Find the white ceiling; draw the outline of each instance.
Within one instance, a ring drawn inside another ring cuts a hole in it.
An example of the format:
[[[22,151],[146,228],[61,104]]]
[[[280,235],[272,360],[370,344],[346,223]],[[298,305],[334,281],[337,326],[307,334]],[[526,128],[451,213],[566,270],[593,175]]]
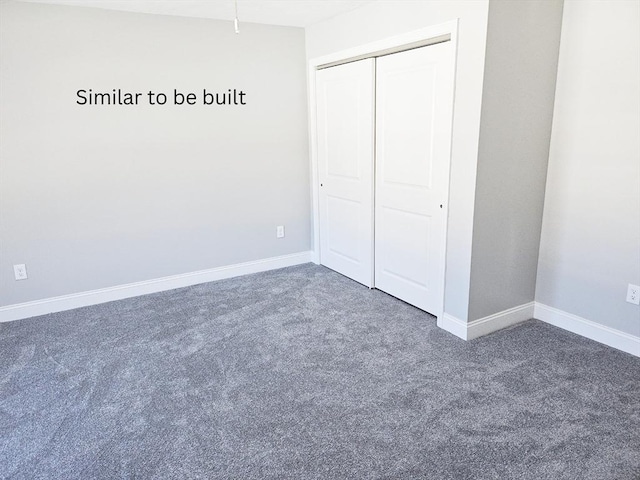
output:
[[[238,0],[238,16],[241,22],[261,23],[265,24],[304,27],[354,9],[376,0]],[[66,5],[155,14],[208,18],[226,20],[234,20],[234,0],[18,0],[28,2]]]

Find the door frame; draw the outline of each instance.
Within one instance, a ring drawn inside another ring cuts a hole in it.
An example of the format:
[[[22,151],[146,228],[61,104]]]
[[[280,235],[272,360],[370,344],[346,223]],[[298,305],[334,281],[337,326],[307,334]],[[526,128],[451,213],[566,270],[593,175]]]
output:
[[[451,50],[454,85],[453,90],[452,109],[455,102],[455,76],[457,64],[458,32],[459,18],[450,21],[412,31],[330,54],[314,58],[309,60],[307,73],[308,85],[309,126],[310,152],[310,169],[312,217],[312,236],[311,261],[320,265],[319,178],[316,95],[316,71],[323,68],[359,60],[403,51],[446,41],[450,41],[452,46]],[[449,185],[447,185],[447,201],[444,206],[445,212],[445,226],[441,240],[443,247],[443,254],[439,269],[440,273],[442,298],[436,312],[431,312],[440,320],[444,313],[444,299],[446,272],[446,255],[449,203]],[[450,180],[450,171],[452,138],[450,138],[447,172]],[[453,135],[453,114],[450,131]]]

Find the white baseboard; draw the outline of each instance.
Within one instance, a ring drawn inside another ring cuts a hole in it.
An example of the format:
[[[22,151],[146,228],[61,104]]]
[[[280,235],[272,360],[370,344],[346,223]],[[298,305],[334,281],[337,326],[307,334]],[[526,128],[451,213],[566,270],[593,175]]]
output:
[[[469,322],[467,330],[467,340],[474,339],[525,321],[534,318],[534,301],[529,303],[508,309],[486,317]]]
[[[16,320],[98,304],[153,293],[229,278],[254,273],[307,263],[311,261],[311,251],[275,257],[215,268],[193,272],[89,291],[0,307],[0,322]]]
[[[16,320],[103,303],[153,293],[254,273],[307,263],[313,260],[312,252],[301,252],[296,254],[286,255],[199,271],[95,290],[0,307],[0,322]],[[467,323],[446,313],[437,319],[437,326],[465,340],[471,340],[530,319],[534,318],[636,356],[640,357],[640,337],[629,334],[537,302],[531,302]]]
[[[444,313],[442,317],[437,317],[437,326],[458,337],[464,340],[467,340],[467,323],[457,318],[446,313]]]
[[[437,325],[462,339],[467,340],[474,339],[533,318],[534,314],[534,301],[529,303],[508,309],[486,317],[481,318],[468,323],[454,317],[445,313],[442,318],[437,320]]]
[[[533,318],[542,321],[636,356],[640,357],[640,337],[629,334],[537,302],[532,302],[491,315],[468,323],[445,313],[442,318],[438,318],[437,326],[465,340],[470,340],[527,320]]]
[[[534,318],[604,344],[631,354],[640,357],[640,337],[629,334],[597,323],[567,312],[536,302],[534,312]]]

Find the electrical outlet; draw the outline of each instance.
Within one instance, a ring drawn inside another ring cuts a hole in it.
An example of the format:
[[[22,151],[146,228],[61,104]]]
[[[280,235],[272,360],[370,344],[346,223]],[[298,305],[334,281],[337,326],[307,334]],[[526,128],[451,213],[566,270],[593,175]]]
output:
[[[25,264],[19,264],[13,266],[14,270],[14,274],[15,280],[24,280],[28,279],[28,277]]]
[[[276,231],[276,236],[277,238],[281,238],[285,237],[285,231],[284,226],[277,226]]]
[[[640,305],[640,286],[636,285],[629,284],[628,287],[627,295],[626,300],[628,302],[636,305]]]

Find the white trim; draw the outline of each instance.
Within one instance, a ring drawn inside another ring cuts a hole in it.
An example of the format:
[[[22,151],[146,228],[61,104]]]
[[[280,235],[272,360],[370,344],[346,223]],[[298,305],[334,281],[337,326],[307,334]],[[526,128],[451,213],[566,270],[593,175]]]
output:
[[[364,54],[355,57],[345,58],[326,64],[320,65],[316,68],[319,70],[367,59],[390,55],[414,49],[450,41],[451,39],[451,34],[449,33],[436,37],[432,37],[408,44],[403,44],[394,47],[372,52],[370,51]]]
[[[508,309],[467,323],[463,321],[445,313],[442,317],[442,322],[439,317],[436,325],[465,340],[471,340],[528,320],[534,318],[534,301],[529,303]]]
[[[530,302],[525,304],[499,312],[468,323],[467,332],[467,338],[468,340],[480,337],[488,334],[534,318],[534,302]]]
[[[449,153],[449,170],[451,165],[452,142],[453,136],[453,111],[455,107],[456,78],[459,19],[449,21],[405,33],[348,49],[308,60],[308,84],[309,132],[310,142],[310,166],[312,201],[312,221],[313,229],[311,259],[315,264],[320,264],[320,242],[319,199],[318,186],[319,182],[317,144],[316,91],[316,70],[321,66],[350,59],[363,58],[391,49],[395,50],[403,46],[410,46],[427,40],[449,35],[452,48],[453,88],[451,130],[451,135]],[[443,238],[444,245],[442,263],[439,267],[442,277],[441,293],[442,301],[434,313],[439,318],[443,318],[445,286],[446,282],[446,250],[449,212],[447,200],[445,207],[445,222]]]
[[[632,335],[622,331],[608,327],[567,312],[536,302],[535,305],[534,318],[563,329],[636,356],[640,357],[640,337]]]
[[[437,317],[437,326],[458,337],[464,340],[467,340],[467,323],[461,320],[446,313],[441,316]]]
[[[309,131],[310,169],[311,193],[311,216],[313,232],[311,250],[311,261],[319,265],[320,263],[320,235],[319,228],[320,224],[319,217],[319,191],[318,187],[319,181],[317,143],[317,116],[316,93],[316,68],[309,67],[308,74],[308,96],[309,118]]]
[[[16,320],[98,304],[132,297],[174,289],[218,280],[307,263],[311,261],[311,252],[306,251],[298,253],[269,258],[165,277],[84,292],[0,307],[0,322]]]
[[[457,32],[458,26],[458,21],[457,19],[415,30],[362,45],[314,58],[309,60],[309,64],[313,72],[317,67],[345,60],[374,54],[406,45],[410,48],[413,44],[446,35],[451,35],[451,41],[454,41],[453,34]]]
[[[611,328],[564,311],[536,302],[531,302],[520,306],[510,309],[467,323],[446,313],[437,319],[437,326],[465,340],[470,340],[527,320],[533,318],[601,343],[633,355],[640,357],[640,336],[635,336],[619,330]]]

